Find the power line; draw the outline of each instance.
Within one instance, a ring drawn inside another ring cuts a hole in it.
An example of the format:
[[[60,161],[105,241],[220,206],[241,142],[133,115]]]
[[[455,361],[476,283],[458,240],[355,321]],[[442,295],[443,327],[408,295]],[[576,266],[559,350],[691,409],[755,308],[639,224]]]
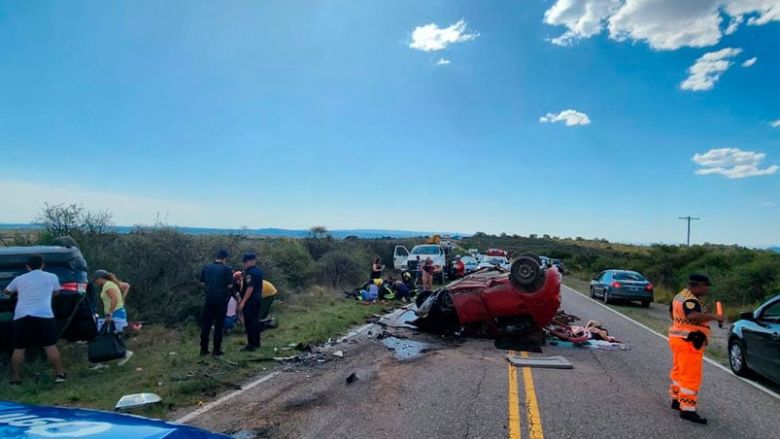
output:
[[[699,220],[701,219],[697,217],[693,217],[689,216],[683,217],[677,217],[681,220],[686,220],[687,222],[687,246],[690,247],[691,224],[691,221]]]

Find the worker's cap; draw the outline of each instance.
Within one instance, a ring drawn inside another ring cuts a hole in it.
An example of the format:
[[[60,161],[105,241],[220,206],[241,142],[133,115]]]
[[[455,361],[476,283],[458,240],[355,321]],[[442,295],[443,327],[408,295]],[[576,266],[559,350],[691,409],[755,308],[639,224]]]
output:
[[[699,284],[703,285],[710,286],[711,284],[710,278],[706,275],[702,274],[694,273],[689,275],[688,280],[689,284]]]
[[[251,261],[255,261],[257,258],[256,254],[251,252],[249,253],[245,253],[242,258],[242,261],[245,262]]]
[[[228,253],[226,250],[222,249],[216,252],[214,256],[216,260],[217,259],[227,259],[228,257]]]
[[[109,273],[107,270],[99,269],[93,273],[93,277],[96,279],[106,279],[109,277]]]

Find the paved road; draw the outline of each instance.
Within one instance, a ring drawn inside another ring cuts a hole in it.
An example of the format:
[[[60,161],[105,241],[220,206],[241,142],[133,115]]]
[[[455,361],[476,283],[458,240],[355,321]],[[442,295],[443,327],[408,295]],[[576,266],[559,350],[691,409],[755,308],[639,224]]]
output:
[[[733,438],[777,437],[777,418],[780,413],[780,400],[755,388],[711,364],[707,364],[699,411],[710,419],[710,426],[698,426],[683,421],[668,407],[667,391],[670,357],[665,340],[566,288],[562,289],[564,310],[585,319],[596,319],[631,346],[629,351],[600,351],[544,347],[544,355],[564,355],[574,363],[574,370],[515,369],[503,359],[507,352],[496,349],[489,340],[448,341],[410,331],[404,334],[428,342],[436,349],[412,360],[400,361],[379,341],[369,335],[339,348],[345,352],[345,359],[287,372],[203,414],[192,423],[222,432],[244,431],[244,437],[335,438],[521,438],[584,438],[588,437],[643,438],[700,438],[704,435]],[[359,380],[346,385],[345,378],[354,371]]]

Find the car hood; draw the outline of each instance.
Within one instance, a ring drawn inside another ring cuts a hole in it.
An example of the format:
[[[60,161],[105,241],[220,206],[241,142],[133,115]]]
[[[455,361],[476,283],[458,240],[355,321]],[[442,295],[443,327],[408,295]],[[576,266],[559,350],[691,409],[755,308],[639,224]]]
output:
[[[81,409],[35,406],[0,401],[0,438],[65,438],[74,437],[90,439],[94,438],[131,439],[226,438],[226,436],[187,426],[136,416]]]

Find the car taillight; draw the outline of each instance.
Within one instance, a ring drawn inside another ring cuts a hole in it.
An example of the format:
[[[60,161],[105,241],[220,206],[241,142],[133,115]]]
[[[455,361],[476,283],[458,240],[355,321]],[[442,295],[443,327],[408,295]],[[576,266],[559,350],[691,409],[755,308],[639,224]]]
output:
[[[612,282],[610,286],[613,288],[621,288],[622,285],[619,282],[615,281],[613,282]]]
[[[65,291],[81,293],[85,293],[87,289],[87,283],[81,283],[71,282],[69,283],[65,283],[61,284],[61,291]]]
[[[653,287],[654,288],[652,284],[650,283],[648,283],[645,287],[644,289],[647,291],[653,291]]]

